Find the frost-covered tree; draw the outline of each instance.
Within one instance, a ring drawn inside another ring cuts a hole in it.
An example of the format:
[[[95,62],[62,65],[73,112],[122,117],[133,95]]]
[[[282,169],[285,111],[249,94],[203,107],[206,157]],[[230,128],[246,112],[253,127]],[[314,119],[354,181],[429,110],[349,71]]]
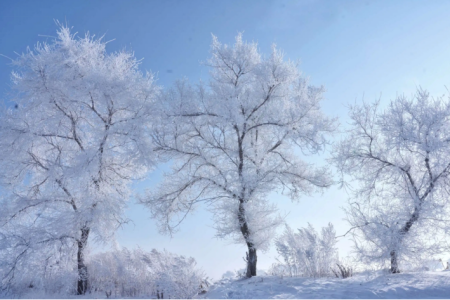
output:
[[[143,75],[138,69],[139,63],[130,52],[106,53],[106,43],[87,34],[84,38],[78,38],[62,25],[57,32],[57,37],[49,43],[37,44],[34,50],[29,50],[13,61],[15,70],[12,74],[15,108],[2,110],[0,118],[0,182],[3,186],[0,215],[1,251],[13,259],[5,262],[3,283],[11,281],[18,270],[26,256],[40,251],[52,255],[46,248],[56,250],[67,247],[76,251],[64,251],[68,255],[76,254],[71,258],[78,273],[77,293],[85,293],[88,278],[84,254],[89,239],[94,238],[105,241],[112,237],[118,226],[125,221],[123,213],[130,193],[129,186],[132,180],[144,176],[152,162],[148,133],[149,124],[152,120],[152,104],[158,91],[150,74]]]
[[[284,60],[281,52],[274,47],[268,58],[262,58],[255,43],[245,43],[239,34],[234,46],[222,45],[214,36],[211,48],[211,56],[207,64],[211,67],[209,84],[192,87],[185,81],[178,82],[173,89],[164,94],[160,112],[161,120],[154,133],[155,148],[161,155],[174,159],[173,169],[156,191],[150,191],[142,200],[150,209],[153,216],[158,220],[162,232],[171,232],[191,209],[199,202],[206,203],[214,213],[218,238],[232,237],[237,243],[243,243],[248,247],[247,260],[247,277],[256,276],[257,249],[267,249],[276,226],[281,224],[281,218],[273,215],[277,208],[266,199],[270,191],[284,188],[294,200],[303,194],[327,187],[332,183],[326,168],[316,168],[310,163],[304,162],[295,153],[296,149],[306,154],[320,152],[326,143],[324,134],[334,129],[333,121],[322,115],[319,104],[322,98],[323,88],[312,87],[300,74],[295,64]]]
[[[390,260],[390,272],[395,273],[400,272],[400,263],[409,259],[417,259],[440,251],[442,245],[438,238],[448,225],[448,205],[450,182],[450,102],[442,97],[432,99],[426,91],[419,89],[411,101],[402,95],[398,97],[383,111],[378,111],[379,102],[350,107],[351,126],[344,139],[336,145],[334,160],[347,183],[356,182],[351,188],[353,199],[346,211],[354,239],[357,253],[368,262],[385,262]]]

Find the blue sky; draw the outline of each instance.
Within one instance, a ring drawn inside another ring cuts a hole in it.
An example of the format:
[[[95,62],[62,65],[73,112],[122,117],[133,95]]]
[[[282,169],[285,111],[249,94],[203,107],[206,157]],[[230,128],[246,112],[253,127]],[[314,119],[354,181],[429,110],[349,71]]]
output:
[[[114,41],[108,44],[108,51],[127,49],[134,51],[137,58],[144,58],[141,68],[156,73],[159,85],[168,87],[177,79],[186,77],[195,82],[200,79],[207,79],[208,69],[200,63],[208,58],[212,32],[224,43],[232,43],[237,32],[244,32],[244,39],[258,42],[261,52],[268,54],[272,43],[283,49],[287,58],[300,62],[299,68],[316,85],[325,85],[326,91],[323,109],[328,115],[339,117],[343,129],[346,123],[346,104],[379,99],[385,104],[399,94],[411,95],[419,85],[432,93],[437,96],[447,93],[445,85],[450,86],[450,1],[317,1],[313,0],[293,1],[282,0],[278,1],[155,1],[22,1],[0,0],[0,54],[13,57],[38,41],[45,41],[56,32],[55,20],[66,22],[82,35],[87,31]],[[127,214],[135,223],[127,225],[118,233],[119,244],[129,247],[140,245],[143,249],[162,248],[181,254],[193,256],[210,277],[219,278],[225,271],[243,268],[245,247],[215,239],[210,214],[201,208],[187,219],[180,232],[171,238],[158,234],[154,223],[142,207],[131,204]],[[283,212],[289,212],[287,221],[293,228],[304,227],[309,222],[318,228],[332,222],[340,235],[349,228],[343,219],[345,215],[340,208],[346,204],[347,196],[344,191],[333,188],[325,193],[303,198],[299,203],[291,203],[289,199],[275,193],[271,197]],[[0,57],[0,99],[8,99],[10,66],[8,58]],[[267,268],[273,263],[276,252],[272,250],[258,257],[259,268]],[[160,180],[163,166],[138,186],[140,190],[144,186],[152,187]],[[338,243],[342,257],[350,251],[350,242],[344,239]],[[307,158],[320,164],[326,164],[326,154]]]

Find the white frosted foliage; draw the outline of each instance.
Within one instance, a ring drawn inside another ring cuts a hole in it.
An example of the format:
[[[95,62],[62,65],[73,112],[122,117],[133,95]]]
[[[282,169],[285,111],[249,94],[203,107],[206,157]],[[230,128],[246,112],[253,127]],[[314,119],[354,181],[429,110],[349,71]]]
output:
[[[217,235],[222,238],[230,237],[237,242],[246,244],[250,250],[267,249],[277,226],[282,223],[275,206],[268,201],[267,196],[272,191],[282,189],[293,199],[298,199],[300,195],[305,194],[328,187],[332,183],[328,171],[305,162],[295,155],[295,150],[310,154],[322,151],[326,143],[324,135],[334,129],[333,121],[325,117],[320,110],[323,88],[311,86],[301,75],[293,62],[284,60],[282,52],[274,46],[269,57],[262,57],[255,43],[246,43],[239,34],[233,46],[223,45],[213,36],[211,58],[206,62],[210,69],[210,83],[191,86],[186,80],[178,82],[172,89],[164,93],[160,109],[161,120],[154,132],[154,141],[161,156],[175,160],[173,168],[156,191],[150,191],[141,199],[150,209],[153,217],[157,219],[162,232],[170,233],[198,203],[205,203],[214,212]]]
[[[402,264],[415,263],[445,250],[444,236],[449,230],[448,212],[450,163],[450,102],[443,97],[433,98],[426,91],[419,89],[411,100],[403,96],[398,96],[384,111],[379,109],[379,103],[351,106],[350,111],[351,123],[344,139],[335,146],[334,160],[351,192],[352,198],[346,210],[357,253],[367,262],[391,263],[391,272],[398,273]]]
[[[1,204],[0,219],[1,247],[10,250],[1,252],[8,258],[1,259],[6,276],[4,280],[11,280],[20,263],[31,255],[39,261],[52,257],[45,263],[51,263],[55,251],[71,256],[71,262],[76,269],[78,255],[69,249],[77,249],[82,254],[78,261],[80,279],[86,278],[83,254],[88,240],[92,238],[103,241],[110,240],[119,226],[126,220],[123,213],[130,194],[129,186],[133,180],[144,177],[152,163],[148,132],[154,100],[159,91],[155,85],[151,74],[142,74],[138,69],[139,63],[130,52],[107,53],[105,42],[88,34],[80,39],[66,27],[60,26],[56,37],[48,43],[39,44],[13,61],[13,99],[17,107],[2,110],[0,118],[0,180],[5,192]],[[43,263],[41,270],[49,270]]]

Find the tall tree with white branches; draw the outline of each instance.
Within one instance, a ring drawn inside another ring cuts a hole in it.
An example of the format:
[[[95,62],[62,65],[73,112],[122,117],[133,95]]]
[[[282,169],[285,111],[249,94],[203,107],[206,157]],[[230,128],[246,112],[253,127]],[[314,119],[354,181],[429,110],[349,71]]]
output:
[[[67,246],[66,254],[74,254],[73,261],[78,271],[77,293],[84,294],[87,286],[87,269],[84,258],[88,240],[94,238],[105,241],[113,237],[116,229],[126,220],[123,213],[130,194],[129,187],[133,179],[144,177],[153,161],[148,129],[152,120],[154,99],[159,92],[151,74],[142,74],[138,69],[139,63],[130,52],[106,53],[106,42],[88,35],[79,39],[66,26],[60,26],[56,36],[50,43],[37,44],[34,50],[29,50],[13,61],[15,70],[12,74],[15,108],[4,109],[0,117],[0,181],[3,187],[3,193],[0,216],[1,247],[12,259],[6,262],[3,280],[8,283],[19,270],[25,257],[43,249],[61,249]]]
[[[325,117],[320,110],[323,88],[310,86],[307,80],[301,76],[295,64],[283,59],[283,54],[274,47],[268,58],[262,58],[255,43],[242,42],[242,35],[237,35],[235,46],[222,45],[214,36],[211,48],[211,57],[207,63],[211,67],[209,84],[192,87],[185,81],[178,82],[173,89],[165,93],[161,102],[160,115],[161,119],[154,131],[155,148],[161,155],[174,160],[173,168],[156,191],[150,191],[140,200],[149,207],[153,217],[159,221],[161,231],[171,233],[198,202],[206,203],[214,213],[217,236],[222,238],[229,237],[247,246],[247,277],[256,276],[257,249],[266,250],[277,227],[283,219],[273,215],[278,209],[266,199],[270,192],[279,189],[285,190],[293,199],[330,186],[332,181],[326,168],[317,168],[301,159],[295,153],[296,149],[306,154],[316,153],[322,150],[326,143],[325,135],[335,128],[334,121]]]
[[[450,194],[450,102],[442,97],[432,99],[426,91],[419,89],[411,100],[399,95],[383,112],[378,109],[379,102],[350,107],[351,125],[344,139],[335,146],[334,160],[347,184],[357,183],[351,186],[352,196],[351,203],[346,210],[357,253],[368,262],[390,262],[390,273],[400,273],[401,264],[411,259],[416,260],[442,251],[444,246],[439,238],[440,233],[445,233],[450,225],[448,215],[448,201]]]

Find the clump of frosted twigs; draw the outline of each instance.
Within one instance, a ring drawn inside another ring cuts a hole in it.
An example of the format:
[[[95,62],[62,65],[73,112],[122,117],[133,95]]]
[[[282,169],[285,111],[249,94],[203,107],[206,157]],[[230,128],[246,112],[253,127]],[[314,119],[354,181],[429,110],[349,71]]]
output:
[[[282,235],[277,238],[275,243],[277,250],[283,261],[275,270],[275,268],[271,271],[278,273],[282,271],[288,276],[299,276],[316,278],[332,276],[330,270],[335,263],[338,263],[338,253],[336,247],[336,234],[333,226],[330,222],[328,226],[324,227],[320,233],[315,230],[310,223],[306,228],[299,229],[296,233],[287,224],[285,230]]]
[[[344,266],[346,265],[342,264],[337,263],[336,266],[337,264],[338,269],[331,268],[332,273],[338,278],[345,278],[352,277],[353,273],[353,268],[349,266]]]

